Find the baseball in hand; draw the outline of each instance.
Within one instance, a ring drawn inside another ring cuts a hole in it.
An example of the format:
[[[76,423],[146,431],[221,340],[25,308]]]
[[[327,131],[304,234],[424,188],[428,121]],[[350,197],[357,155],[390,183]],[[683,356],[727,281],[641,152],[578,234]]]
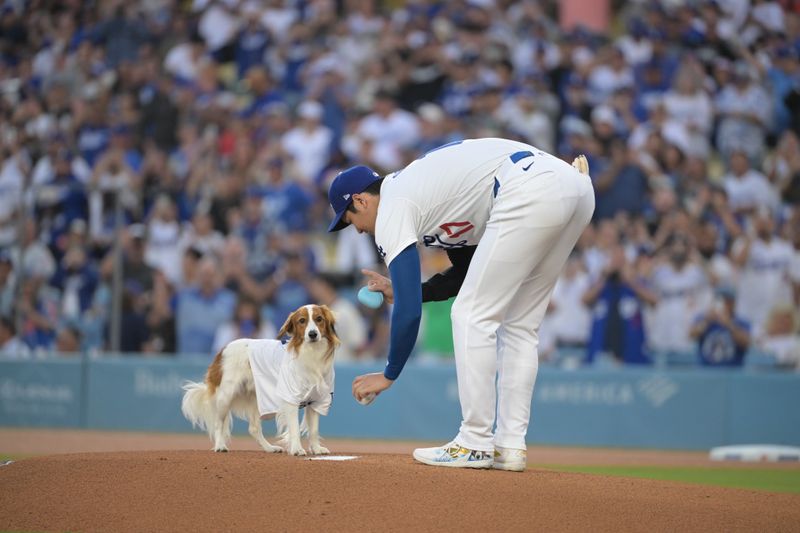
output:
[[[359,400],[358,401],[361,405],[365,405],[365,406],[370,404],[373,402],[377,395],[374,393],[368,393]]]
[[[376,309],[380,307],[383,302],[384,298],[382,292],[371,291],[367,286],[363,286],[359,291],[357,295],[357,299],[364,305],[370,308]]]

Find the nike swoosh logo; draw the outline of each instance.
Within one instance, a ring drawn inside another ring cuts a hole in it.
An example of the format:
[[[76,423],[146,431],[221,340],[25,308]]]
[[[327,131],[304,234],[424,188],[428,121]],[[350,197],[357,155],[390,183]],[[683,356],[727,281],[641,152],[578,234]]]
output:
[[[523,166],[523,171],[527,171],[533,164],[533,162],[528,165],[524,167]]]

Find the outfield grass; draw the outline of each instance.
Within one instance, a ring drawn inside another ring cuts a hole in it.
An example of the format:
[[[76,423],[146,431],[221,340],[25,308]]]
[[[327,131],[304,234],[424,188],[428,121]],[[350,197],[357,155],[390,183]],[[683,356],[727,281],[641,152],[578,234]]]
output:
[[[563,471],[605,475],[633,477],[721,486],[777,492],[796,493],[800,494],[800,469],[782,470],[773,469],[729,468],[706,468],[631,466],[569,466],[541,465],[542,467]]]

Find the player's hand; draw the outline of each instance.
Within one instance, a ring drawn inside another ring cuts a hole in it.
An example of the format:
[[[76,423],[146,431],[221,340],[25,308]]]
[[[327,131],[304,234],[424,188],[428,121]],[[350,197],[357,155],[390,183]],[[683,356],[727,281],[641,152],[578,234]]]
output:
[[[385,302],[391,304],[393,303],[393,287],[390,279],[375,272],[367,269],[362,269],[362,274],[364,274],[366,278],[366,285],[370,291],[383,293]]]
[[[390,387],[393,383],[393,381],[388,379],[381,373],[371,373],[356,377],[353,382],[352,387],[352,393],[355,399],[359,402],[365,396],[371,393],[376,395],[379,394]]]

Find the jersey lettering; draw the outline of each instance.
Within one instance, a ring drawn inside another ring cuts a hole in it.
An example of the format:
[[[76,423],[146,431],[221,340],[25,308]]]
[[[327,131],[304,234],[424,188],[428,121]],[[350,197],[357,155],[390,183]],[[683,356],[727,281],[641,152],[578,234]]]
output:
[[[473,229],[474,229],[474,225],[468,221],[463,222],[451,222],[445,223],[439,226],[447,235],[450,238],[456,238],[465,233]]]
[[[438,248],[449,249],[462,248],[467,246],[468,240],[464,240],[453,243],[447,242],[441,240],[438,234],[436,235],[423,235],[423,243],[425,247],[433,247]]]

